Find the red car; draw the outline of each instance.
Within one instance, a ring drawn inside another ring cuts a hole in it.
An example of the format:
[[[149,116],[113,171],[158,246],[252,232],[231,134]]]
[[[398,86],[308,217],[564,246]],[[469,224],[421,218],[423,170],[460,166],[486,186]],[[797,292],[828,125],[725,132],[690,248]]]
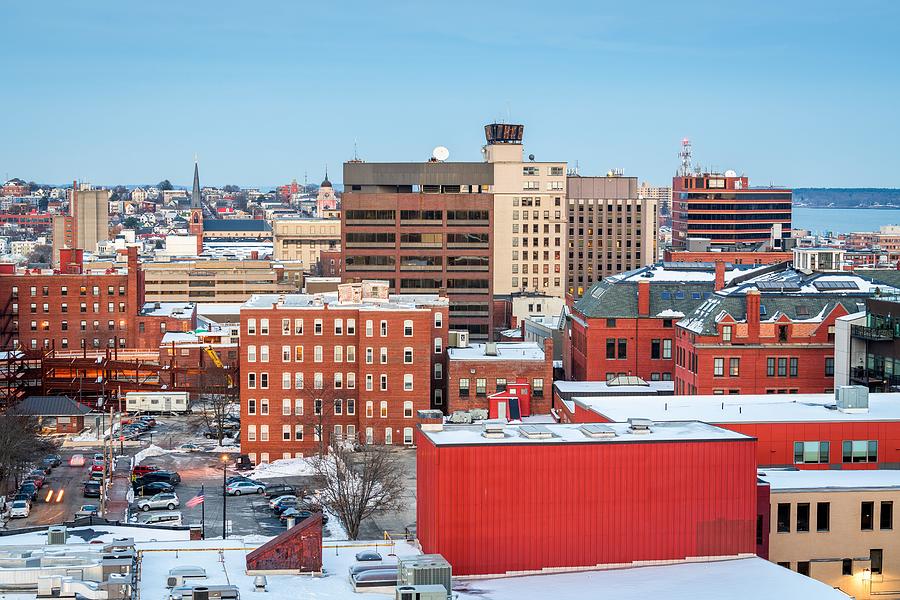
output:
[[[136,465],[132,472],[132,478],[140,477],[150,472],[156,471],[160,470],[160,467],[153,465]]]

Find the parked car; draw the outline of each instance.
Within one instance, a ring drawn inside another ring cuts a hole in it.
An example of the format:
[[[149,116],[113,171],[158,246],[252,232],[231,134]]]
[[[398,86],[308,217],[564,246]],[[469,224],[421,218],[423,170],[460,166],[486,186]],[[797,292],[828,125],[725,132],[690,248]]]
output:
[[[144,497],[151,496],[161,493],[169,493],[174,492],[174,486],[168,483],[162,481],[148,482],[142,482],[139,480],[134,483],[133,488],[136,495]]]
[[[24,481],[20,486],[17,493],[22,493],[30,495],[32,500],[33,501],[37,499],[37,494],[38,488],[34,483],[29,481]]]
[[[179,499],[175,493],[159,493],[147,498],[142,499],[136,503],[137,508],[145,512],[154,509],[165,509],[171,511],[180,505]]]
[[[273,507],[273,513],[277,516],[279,516],[289,509],[298,509],[298,503],[297,499],[288,499],[279,503]]]
[[[103,453],[94,453],[92,457],[92,460],[105,460],[105,457]]]
[[[179,450],[190,452],[197,452],[202,450],[201,446],[191,443],[186,443],[179,446]]]
[[[44,469],[46,473],[50,473],[54,467],[59,465],[54,464],[53,459],[48,457],[41,460],[41,465]]]
[[[139,477],[144,475],[147,473],[155,471],[159,471],[162,469],[158,466],[147,464],[142,465],[137,465],[133,468],[132,473],[132,477]]]
[[[265,495],[270,498],[276,498],[283,495],[296,495],[296,489],[292,485],[280,483],[273,483],[265,485]]]
[[[46,476],[44,472],[39,469],[35,469],[28,474],[27,479],[35,481],[38,488],[42,488],[46,480]]]
[[[243,481],[247,481],[259,484],[264,486],[265,485],[258,481],[242,475],[237,475],[226,478],[226,485],[236,482]]]
[[[88,481],[84,483],[83,492],[84,497],[95,497],[99,498],[101,494],[101,483],[98,481]]]
[[[51,454],[44,458],[44,461],[50,461],[53,468],[57,467],[62,464],[62,460],[60,456],[56,454]]]
[[[138,418],[138,421],[144,423],[150,427],[156,427],[157,423],[156,419],[150,416],[142,416]]]
[[[52,467],[43,463],[43,461],[38,465],[31,472],[38,472],[44,475],[49,475],[52,471]]]
[[[14,500],[11,506],[10,513],[10,518],[25,518],[29,516],[30,512],[30,505],[26,502],[22,500]]]
[[[310,511],[293,508],[289,508],[282,513],[279,517],[282,522],[286,522],[288,518],[293,517],[297,523],[307,518],[311,517],[313,513],[310,512]]]
[[[176,511],[165,511],[149,514],[142,514],[132,519],[142,525],[153,526],[180,526],[182,523],[182,516],[180,512]]]
[[[22,500],[27,502],[30,504],[32,501],[32,495],[28,493],[17,491],[10,500],[13,501],[17,501]]]
[[[85,457],[81,454],[75,454],[70,458],[69,463],[70,466],[77,467],[84,466],[85,462]]]
[[[35,478],[29,477],[22,481],[23,484],[28,483],[32,484],[36,489],[36,490],[40,490],[43,486],[44,480]]]
[[[89,479],[93,481],[102,481],[104,477],[104,473],[101,469],[101,471],[91,471],[90,474]]]
[[[181,479],[179,473],[172,471],[157,470],[146,473],[137,479],[145,483],[156,482],[158,481],[167,483],[174,486],[180,483]]]
[[[84,517],[97,516],[99,512],[99,508],[98,505],[92,504],[83,504],[75,513],[75,517],[78,518]]]
[[[291,500],[296,500],[298,496],[291,494],[285,494],[280,496],[274,497],[269,500],[269,505],[270,509],[274,509],[276,505],[284,501]]]
[[[251,493],[262,494],[265,490],[265,486],[257,482],[247,481],[236,481],[226,486],[226,493],[229,495],[239,496],[243,494],[247,494]]]

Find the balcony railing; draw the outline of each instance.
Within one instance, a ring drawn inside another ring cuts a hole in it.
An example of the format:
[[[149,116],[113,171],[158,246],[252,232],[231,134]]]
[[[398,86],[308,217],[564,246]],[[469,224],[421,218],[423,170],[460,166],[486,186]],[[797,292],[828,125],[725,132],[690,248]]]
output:
[[[875,328],[859,325],[851,325],[851,336],[872,341],[889,341],[893,340],[893,334],[892,330]]]

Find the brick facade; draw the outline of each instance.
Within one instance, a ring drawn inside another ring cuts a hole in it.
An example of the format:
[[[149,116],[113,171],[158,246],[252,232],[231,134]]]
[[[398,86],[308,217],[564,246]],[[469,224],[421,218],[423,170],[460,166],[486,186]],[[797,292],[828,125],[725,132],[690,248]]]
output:
[[[242,425],[242,449],[258,462],[313,453],[336,438],[400,445],[411,442],[418,410],[429,410],[436,401],[443,402],[443,363],[448,331],[447,302],[402,304],[403,296],[393,297],[398,302],[345,304],[322,302],[320,296],[297,295],[279,302],[277,296],[260,297],[275,303],[264,307],[252,299],[241,310],[240,386]],[[321,440],[317,439],[316,430],[325,432]],[[315,300],[293,302],[294,298]]]

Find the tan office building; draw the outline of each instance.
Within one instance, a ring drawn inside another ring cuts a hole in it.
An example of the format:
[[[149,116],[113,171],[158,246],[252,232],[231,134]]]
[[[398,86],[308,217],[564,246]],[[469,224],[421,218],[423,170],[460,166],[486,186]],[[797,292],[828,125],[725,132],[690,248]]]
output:
[[[567,293],[578,299],[594,283],[605,277],[651,264],[656,259],[657,201],[652,198],[639,198],[637,178],[611,174],[604,177],[591,177],[571,176],[567,181]]]
[[[214,303],[218,302],[227,303],[244,302],[254,294],[296,293],[300,289],[295,280],[286,272],[283,265],[263,260],[226,261],[212,260],[205,261],[150,262],[142,265],[145,282],[145,300],[150,302],[159,301]]]
[[[319,261],[321,250],[334,250],[340,248],[341,234],[341,219],[286,219],[273,221],[274,249],[274,256],[276,260],[302,261],[308,271],[315,269]]]
[[[900,536],[895,529],[894,506],[900,506],[900,470],[786,471],[760,470],[760,478],[770,484],[770,522],[768,544],[768,560],[839,589],[858,600],[874,598],[900,599]]]
[[[523,125],[491,124],[486,127],[487,144],[484,148],[484,160],[493,166],[494,221],[493,226],[493,294],[502,296],[524,291],[544,293],[551,296],[564,297],[566,282],[564,252],[565,234],[566,162],[525,162],[522,143]]]
[[[109,239],[109,203],[110,191],[105,189],[87,190],[83,190],[75,188],[69,202],[69,214],[54,216],[53,221],[53,263],[58,265],[59,253],[60,248],[78,248],[90,253],[96,253],[98,242]]]

